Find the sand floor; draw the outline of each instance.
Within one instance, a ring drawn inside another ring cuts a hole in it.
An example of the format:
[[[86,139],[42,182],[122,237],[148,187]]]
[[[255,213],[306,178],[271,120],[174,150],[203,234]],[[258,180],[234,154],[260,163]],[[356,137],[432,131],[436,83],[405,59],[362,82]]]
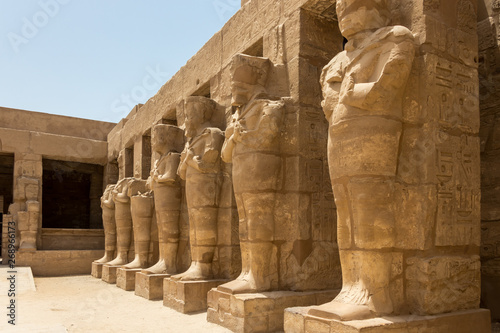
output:
[[[79,332],[178,332],[186,333],[225,332],[231,332],[217,325],[206,323],[206,312],[189,315],[182,314],[163,306],[162,301],[149,301],[100,280],[87,276],[56,277],[48,278],[35,278],[33,283],[30,269],[18,269],[16,291],[16,326],[9,325],[7,314],[10,299],[7,294],[10,287],[7,278],[9,277],[8,268],[0,265],[0,310],[0,332],[54,333]],[[500,333],[500,323],[492,325],[492,333]]]
[[[162,301],[150,301],[134,295],[134,292],[128,292],[90,276],[55,277],[49,278],[35,278],[36,291],[31,290],[27,286],[18,291],[16,302],[16,326],[9,325],[7,316],[9,300],[6,292],[7,268],[0,268],[0,286],[1,290],[0,303],[0,314],[0,332],[33,332],[37,333],[90,332],[191,332],[231,332],[221,327],[206,322],[206,312],[189,315],[182,314],[163,306]]]

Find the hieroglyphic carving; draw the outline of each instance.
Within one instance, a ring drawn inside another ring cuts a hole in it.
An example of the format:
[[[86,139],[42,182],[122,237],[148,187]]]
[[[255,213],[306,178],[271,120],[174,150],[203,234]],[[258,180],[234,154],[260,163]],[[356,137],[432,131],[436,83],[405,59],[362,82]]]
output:
[[[477,160],[478,156],[473,153],[478,139],[464,135],[460,137],[451,137],[442,133],[443,142],[437,146],[436,161],[438,188],[438,212],[436,230],[436,246],[451,246],[475,244],[479,245],[480,238],[479,231],[476,225],[480,215],[479,204],[480,192],[476,185],[478,180]]]
[[[477,15],[474,6],[470,0],[459,0],[457,7],[457,12],[459,28],[469,33],[474,34],[476,31],[477,19]]]
[[[479,128],[479,118],[477,115],[479,102],[477,81],[473,79],[474,77],[474,70],[462,65],[442,59],[430,59],[428,60],[435,60],[434,87],[432,91],[433,96],[431,98],[435,98],[439,114],[440,125],[447,127],[458,128],[466,132],[477,132]]]
[[[424,6],[424,11],[434,10],[438,10],[440,6],[440,0],[424,0],[423,4]]]

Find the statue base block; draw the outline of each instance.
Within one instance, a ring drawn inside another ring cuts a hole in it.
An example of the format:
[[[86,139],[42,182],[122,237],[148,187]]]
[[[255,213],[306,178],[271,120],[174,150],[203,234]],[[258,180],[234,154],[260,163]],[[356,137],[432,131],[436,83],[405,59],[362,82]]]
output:
[[[166,278],[163,284],[164,289],[163,300],[163,305],[182,313],[191,313],[201,311],[205,311],[207,308],[207,295],[210,290],[217,287],[217,286],[228,282],[228,280],[213,280],[191,281],[177,281]]]
[[[135,295],[145,298],[149,300],[163,300],[163,284],[164,279],[170,277],[170,274],[147,274],[139,272],[140,273],[136,273],[135,282]]]
[[[212,289],[208,294],[208,303],[207,318],[208,322],[214,323],[229,329],[235,332],[266,332],[283,331],[284,317],[284,312],[285,308],[296,306],[306,306],[317,305],[325,303],[336,297],[340,290],[315,291],[311,292],[280,291],[246,294],[231,294]]]
[[[141,269],[132,269],[120,268],[117,270],[116,281],[116,286],[126,291],[133,291],[135,290],[135,286],[136,274],[137,273],[141,271]]]
[[[343,321],[333,319],[329,319],[308,315],[309,308],[305,307],[286,308],[284,322],[284,328],[286,333],[332,333],[336,332],[351,333],[411,332],[426,333],[444,332],[463,333],[473,332],[478,333],[491,333],[490,313],[489,310],[483,309],[470,310],[430,316],[418,316],[416,315],[385,317],[361,320]]]
[[[92,277],[97,278],[102,278],[102,273],[103,265],[105,264],[101,263],[92,262],[91,275]]]
[[[117,273],[117,269],[123,267],[121,266],[112,266],[105,264],[104,263],[102,270],[102,275],[101,279],[105,282],[109,283],[110,284],[114,284],[116,283]]]

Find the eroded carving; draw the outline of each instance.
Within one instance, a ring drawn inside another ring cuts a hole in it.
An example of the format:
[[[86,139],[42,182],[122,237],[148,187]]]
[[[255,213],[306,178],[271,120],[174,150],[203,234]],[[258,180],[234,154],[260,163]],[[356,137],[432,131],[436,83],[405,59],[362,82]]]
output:
[[[101,198],[101,204],[103,224],[105,236],[105,253],[103,257],[99,259],[93,262],[100,263],[106,263],[110,262],[114,258],[116,250],[116,232],[115,211],[115,207],[112,194],[115,184],[107,186]]]
[[[273,242],[275,233],[274,226],[274,212],[276,200],[276,192],[279,186],[278,180],[281,170],[281,161],[279,140],[284,116],[284,103],[280,100],[271,100],[266,94],[265,88],[270,62],[267,58],[253,57],[239,54],[234,57],[231,67],[232,79],[232,103],[237,109],[227,129],[222,155],[223,160],[233,164],[233,184],[240,222],[240,244],[242,256],[242,272],[237,279],[218,287],[219,290],[234,293],[265,291],[277,288],[278,283],[277,250]]]
[[[402,97],[410,71],[414,55],[413,35],[407,28],[400,26],[388,26],[390,17],[386,1],[337,0],[337,11],[341,33],[348,39],[346,50],[339,54],[324,68],[321,79],[324,97],[323,108],[329,122],[328,157],[333,190],[338,211],[338,239],[342,269],[343,285],[341,292],[332,302],[310,309],[309,313],[342,320],[361,319],[388,314],[398,313],[403,302],[402,253],[394,252],[396,238],[394,197],[396,171],[400,138],[402,131]]]
[[[190,234],[191,264],[186,272],[173,276],[172,280],[190,281],[211,279],[213,276],[212,263],[217,242],[217,222],[219,202],[219,194],[222,182],[221,171],[221,161],[220,154],[224,138],[223,132],[211,124],[212,117],[216,110],[216,104],[213,100],[203,97],[193,97],[186,98],[185,105],[185,135],[187,139],[187,143],[181,157],[178,173],[181,178],[186,180],[186,197],[188,209]]]
[[[150,180],[152,189],[154,194],[154,201],[158,231],[159,247],[159,259],[157,263],[141,272],[151,274],[173,274],[177,273],[177,267],[176,265],[179,242],[179,223],[181,200],[181,186],[177,171],[180,160],[180,153],[184,146],[183,132],[180,128],[170,125],[159,124],[153,127],[152,132],[152,149],[161,156],[155,161]]]

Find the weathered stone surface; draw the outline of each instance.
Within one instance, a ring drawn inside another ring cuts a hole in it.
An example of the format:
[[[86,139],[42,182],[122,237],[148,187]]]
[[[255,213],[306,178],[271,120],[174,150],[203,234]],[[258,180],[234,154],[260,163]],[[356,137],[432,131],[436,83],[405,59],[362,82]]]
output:
[[[180,151],[182,150],[184,143],[183,131],[176,126],[163,124],[157,124],[152,130],[152,149],[158,156],[151,173],[150,184],[154,194],[154,200],[157,228],[159,247],[159,261],[142,272],[146,274],[172,274],[177,273],[177,264],[180,260],[185,252],[183,248],[179,246],[181,230],[181,205],[182,199],[180,179],[177,174],[180,158]]]
[[[145,298],[149,300],[163,300],[163,284],[165,279],[171,276],[168,274],[153,274],[138,272],[135,278],[135,295]]]
[[[431,316],[402,316],[396,317],[386,316],[381,318],[347,321],[343,321],[332,319],[325,319],[306,314],[307,309],[296,307],[285,310],[285,332],[290,333],[300,332],[305,333],[366,333],[399,332],[431,333],[438,332],[454,332],[465,333],[472,332],[491,333],[491,324],[489,320],[489,311],[484,309],[478,309]]]
[[[136,273],[140,273],[141,269],[131,269],[125,268],[125,265],[117,270],[116,277],[116,286],[126,291],[134,291],[135,289],[136,277]]]
[[[217,105],[213,100],[203,97],[188,97],[185,104],[185,135],[188,141],[181,155],[178,173],[181,178],[186,181],[186,195],[190,229],[191,265],[186,272],[172,276],[172,280],[187,281],[208,280],[214,278],[212,264],[217,244],[218,227],[217,229],[220,191],[222,181],[220,152],[223,144],[223,133],[219,128],[213,127],[212,123],[217,111]]]
[[[117,270],[122,267],[120,266],[112,266],[108,264],[104,264],[102,271],[102,275],[101,279],[105,282],[109,283],[110,284],[116,284],[117,272]]]
[[[103,224],[105,236],[105,253],[104,257],[97,260],[92,264],[92,276],[99,278],[102,276],[102,264],[109,262],[115,257],[116,251],[116,246],[117,238],[116,231],[115,210],[115,206],[112,195],[112,192],[115,186],[116,185],[108,185],[105,190],[101,199],[101,204]],[[94,266],[96,270],[96,275],[94,275]]]
[[[182,313],[190,313],[204,311],[207,309],[207,295],[210,290],[215,287],[228,281],[226,280],[210,280],[184,281],[174,280],[171,278],[165,278],[163,285],[163,305]]]
[[[308,292],[302,292],[280,291],[259,293],[243,294],[238,294],[234,295],[222,292],[216,289],[212,289],[208,294],[208,301],[207,320],[225,327],[235,332],[274,332],[283,330],[284,316],[285,308],[306,305],[314,305],[323,302],[325,298],[333,298],[338,292],[338,290],[332,290]]]
[[[103,263],[99,263],[94,261],[93,263],[92,261],[91,274],[92,277],[101,279],[102,277],[102,275]]]
[[[34,276],[48,277],[53,276],[78,275],[87,275],[91,273],[91,265],[94,259],[103,255],[103,250],[51,250],[49,251],[39,250],[31,252],[18,252],[16,255],[16,265],[23,266],[27,266],[31,267]]]
[[[459,310],[474,309],[479,307],[480,287],[480,265],[479,256],[464,257],[454,256],[438,256],[431,258],[411,258],[407,259],[407,265],[406,276],[407,284],[406,295],[411,312],[420,315],[445,313]]]

